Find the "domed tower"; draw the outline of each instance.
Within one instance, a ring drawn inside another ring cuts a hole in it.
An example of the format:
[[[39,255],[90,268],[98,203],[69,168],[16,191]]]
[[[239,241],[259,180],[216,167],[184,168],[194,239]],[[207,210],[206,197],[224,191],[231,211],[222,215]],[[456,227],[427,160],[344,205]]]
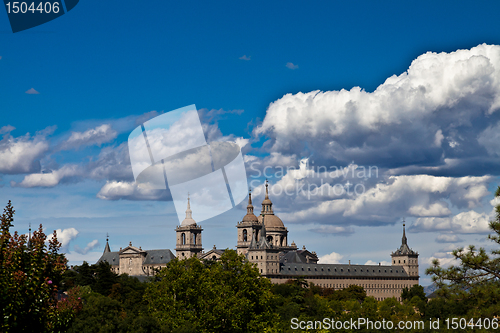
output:
[[[392,260],[392,266],[402,266],[409,276],[416,277],[418,278],[419,274],[418,269],[418,253],[409,248],[407,244],[407,238],[405,232],[405,225],[403,222],[403,230],[402,243],[400,248],[391,254]]]
[[[237,223],[238,238],[237,243],[237,254],[246,254],[249,246],[252,240],[259,241],[259,231],[261,227],[257,217],[253,211],[254,208],[252,204],[251,193],[249,191],[249,196],[247,208],[247,214],[243,217],[242,221]]]
[[[260,223],[265,225],[267,241],[276,248],[286,250],[290,250],[294,248],[287,246],[287,238],[288,232],[282,221],[279,217],[274,214],[272,206],[273,205],[269,197],[267,180],[265,181],[266,193],[264,201],[262,203],[262,210],[258,220]]]
[[[202,242],[201,233],[203,229],[197,225],[195,221],[192,217],[192,211],[190,208],[190,199],[188,194],[188,200],[186,213],[186,217],[181,223],[181,225],[176,227],[176,254],[177,258],[182,259],[188,258],[194,256],[196,256],[202,252]]]

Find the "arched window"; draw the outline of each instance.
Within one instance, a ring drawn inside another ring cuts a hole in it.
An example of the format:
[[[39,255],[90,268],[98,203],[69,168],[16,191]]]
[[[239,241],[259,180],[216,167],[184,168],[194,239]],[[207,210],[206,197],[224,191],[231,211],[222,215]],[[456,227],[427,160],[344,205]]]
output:
[[[272,236],[268,236],[267,239],[268,242],[272,244],[273,240],[273,237]]]
[[[196,245],[196,234],[193,234],[193,244]]]
[[[185,233],[182,233],[181,236],[181,244],[184,245],[186,244],[186,238]]]
[[[246,242],[247,240],[247,231],[245,228],[243,231],[243,241]]]

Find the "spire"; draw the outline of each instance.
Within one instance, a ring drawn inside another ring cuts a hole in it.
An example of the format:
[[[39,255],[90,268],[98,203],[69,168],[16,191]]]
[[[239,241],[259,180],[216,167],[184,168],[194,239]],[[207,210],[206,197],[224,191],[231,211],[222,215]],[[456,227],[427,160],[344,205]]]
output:
[[[110,249],[108,241],[109,241],[109,235],[107,232],[106,238],[107,236],[106,241],[106,245],[103,253],[106,253],[111,252]]]
[[[268,181],[266,178],[265,188],[266,186],[266,192],[265,199],[269,199],[268,192]]]
[[[196,223],[192,217],[192,211],[190,207],[190,201],[189,192],[188,194],[188,198],[186,214],[186,218],[182,221],[181,225],[184,226],[189,225],[196,224]]]
[[[262,203],[262,208],[261,215],[268,214],[274,215],[273,211],[272,210],[272,203],[270,199],[269,200],[268,189],[268,182],[266,178],[265,188],[266,186],[266,193],[264,201]]]
[[[186,215],[186,219],[192,219],[192,210],[190,208],[190,201],[189,192],[188,194],[188,199],[187,206]]]
[[[405,224],[403,219],[403,232],[402,241],[402,245],[407,245],[407,238],[405,234]]]
[[[249,190],[249,196],[247,208],[247,214],[253,214],[253,208],[251,196],[251,190]]]

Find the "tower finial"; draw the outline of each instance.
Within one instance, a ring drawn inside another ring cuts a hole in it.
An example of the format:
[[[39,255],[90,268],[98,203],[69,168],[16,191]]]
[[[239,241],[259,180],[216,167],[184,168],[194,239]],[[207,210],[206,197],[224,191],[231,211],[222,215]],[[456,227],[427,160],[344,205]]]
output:
[[[405,234],[405,221],[403,217],[403,229],[402,244],[403,245],[407,244],[407,238]]]
[[[266,194],[265,199],[269,199],[268,192],[268,181],[266,178],[265,188],[266,186]]]

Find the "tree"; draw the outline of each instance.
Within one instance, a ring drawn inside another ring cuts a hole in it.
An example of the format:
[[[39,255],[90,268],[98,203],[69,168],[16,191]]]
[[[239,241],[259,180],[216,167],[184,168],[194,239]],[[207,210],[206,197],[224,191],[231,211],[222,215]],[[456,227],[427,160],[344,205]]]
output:
[[[461,248],[456,249],[452,253],[455,259],[459,261],[459,265],[454,265],[446,269],[441,267],[437,259],[434,260],[432,266],[426,270],[426,274],[432,275],[432,279],[440,289],[437,292],[439,296],[443,297],[453,302],[460,302],[460,311],[474,315],[479,313],[488,311],[493,315],[500,315],[500,296],[500,253],[500,249],[492,250],[489,255],[486,250],[482,247],[478,249],[473,245],[469,245],[467,249]],[[489,227],[494,232],[487,237],[500,246],[500,205],[496,207],[496,213],[495,220],[489,222]],[[500,186],[495,193],[496,197],[500,197]],[[448,305],[454,309],[453,304]]]
[[[401,296],[403,300],[410,300],[415,296],[422,300],[422,301],[427,302],[427,297],[424,291],[424,289],[421,285],[415,284],[417,285],[414,285],[410,288],[404,287]]]
[[[64,255],[57,253],[61,245],[57,240],[56,231],[48,240],[48,245],[46,244],[47,238],[42,229],[42,224],[29,240],[26,235],[18,235],[17,231],[11,234],[10,229],[13,225],[15,211],[10,200],[1,216],[0,259],[0,332],[47,332],[63,330],[68,321],[61,317],[68,318],[68,308],[64,308],[64,313],[57,308],[57,287],[61,282],[62,274],[66,268],[66,260]]]
[[[271,304],[272,297],[270,280],[262,277],[254,265],[246,261],[242,255],[238,256],[234,250],[226,250],[219,261],[203,262],[195,258],[180,260],[174,259],[156,275],[158,281],[148,284],[145,297],[148,302],[151,315],[159,321],[165,331],[180,332],[265,332],[274,327],[277,316],[272,313]]]

